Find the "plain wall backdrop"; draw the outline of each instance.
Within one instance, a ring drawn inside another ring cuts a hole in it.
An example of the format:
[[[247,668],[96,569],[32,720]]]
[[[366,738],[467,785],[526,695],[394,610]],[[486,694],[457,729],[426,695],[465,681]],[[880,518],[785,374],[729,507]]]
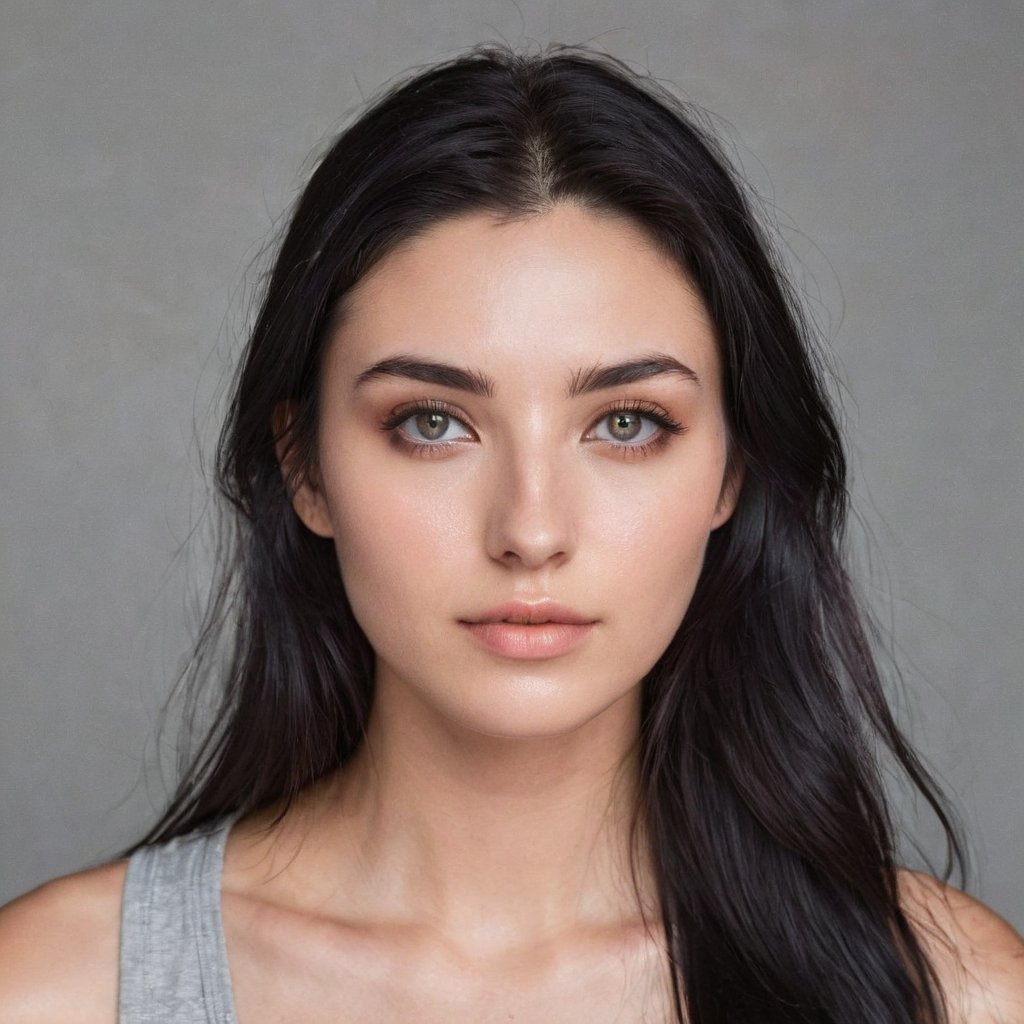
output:
[[[225,377],[241,343],[255,273],[246,269],[271,238],[312,167],[311,154],[392,77],[490,38],[536,48],[550,41],[587,42],[644,69],[715,115],[728,149],[764,200],[811,315],[827,340],[843,383],[862,587],[892,635],[906,685],[898,701],[900,720],[960,804],[974,857],[973,891],[1024,928],[1024,689],[1022,511],[1024,256],[1024,10],[1018,0],[785,0],[640,3],[468,0],[161,2],[154,0],[6,1],[0,14],[0,544],[0,902],[52,877],[110,857],[149,826],[165,797],[174,719],[161,755],[155,740],[159,713],[190,644],[191,610],[209,575],[203,471],[215,435]],[[934,830],[901,804],[926,846]]]

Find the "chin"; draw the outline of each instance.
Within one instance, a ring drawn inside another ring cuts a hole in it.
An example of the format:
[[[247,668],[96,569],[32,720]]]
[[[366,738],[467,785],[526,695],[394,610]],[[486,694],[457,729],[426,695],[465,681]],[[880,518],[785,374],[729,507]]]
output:
[[[565,681],[533,675],[506,676],[490,685],[481,685],[478,679],[472,693],[447,691],[434,707],[455,727],[478,736],[501,740],[538,740],[569,736],[589,728],[602,731],[616,723],[615,732],[619,732],[624,722],[637,712],[628,725],[637,729],[639,702],[639,686],[622,687],[602,693],[591,686],[583,687],[580,679],[576,679],[577,692],[568,692]]]

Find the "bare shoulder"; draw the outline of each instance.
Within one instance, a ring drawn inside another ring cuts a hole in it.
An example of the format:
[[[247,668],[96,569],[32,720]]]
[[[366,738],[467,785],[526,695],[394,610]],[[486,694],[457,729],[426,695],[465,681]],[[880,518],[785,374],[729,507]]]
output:
[[[5,1024],[38,1024],[60,1020],[75,1024],[114,1024],[117,1017],[117,988],[121,898],[126,862],[122,861],[50,881],[0,909],[0,998]]]
[[[916,931],[935,968],[946,995],[952,1021],[967,1024],[1021,1024],[1024,1020],[1024,940],[1011,925],[993,910],[973,897],[926,874],[904,870],[898,874],[902,908]]]

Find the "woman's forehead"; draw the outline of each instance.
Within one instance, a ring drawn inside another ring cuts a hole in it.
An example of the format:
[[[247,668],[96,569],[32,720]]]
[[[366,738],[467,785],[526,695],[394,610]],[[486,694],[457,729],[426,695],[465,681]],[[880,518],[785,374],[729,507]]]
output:
[[[345,299],[346,312],[331,341],[339,359],[349,366],[417,354],[449,362],[469,360],[498,374],[527,368],[576,370],[662,353],[690,367],[701,377],[715,377],[717,354],[713,328],[703,302],[680,268],[647,240],[644,232],[625,217],[603,215],[565,204],[545,213],[512,222],[501,222],[492,214],[479,212],[446,220],[384,258]]]

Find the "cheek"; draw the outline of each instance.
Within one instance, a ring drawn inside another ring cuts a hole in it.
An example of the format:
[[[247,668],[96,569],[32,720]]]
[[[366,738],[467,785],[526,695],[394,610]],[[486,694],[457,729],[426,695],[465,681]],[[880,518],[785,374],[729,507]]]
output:
[[[622,601],[633,601],[643,610],[639,616],[651,633],[667,645],[686,612],[701,571],[721,491],[721,478],[713,461],[704,471],[677,471],[645,488],[621,487],[616,494],[596,499],[584,543],[604,568],[607,579]]]
[[[445,493],[436,494],[423,488],[422,477],[416,487],[400,473],[380,471],[380,467],[360,461],[356,466],[332,466],[327,484],[328,499],[341,575],[354,612],[365,630],[364,618],[379,617],[398,607],[439,598],[451,589],[450,578],[460,559],[465,561],[467,546],[467,510]],[[353,481],[346,486],[332,485],[332,481]]]
[[[593,543],[598,543],[619,557],[635,557],[664,566],[667,573],[700,559],[713,525],[722,487],[722,475],[717,460],[710,459],[689,465],[682,459],[643,479],[622,478],[614,488],[609,488],[600,481],[590,489],[588,515],[584,518]]]

